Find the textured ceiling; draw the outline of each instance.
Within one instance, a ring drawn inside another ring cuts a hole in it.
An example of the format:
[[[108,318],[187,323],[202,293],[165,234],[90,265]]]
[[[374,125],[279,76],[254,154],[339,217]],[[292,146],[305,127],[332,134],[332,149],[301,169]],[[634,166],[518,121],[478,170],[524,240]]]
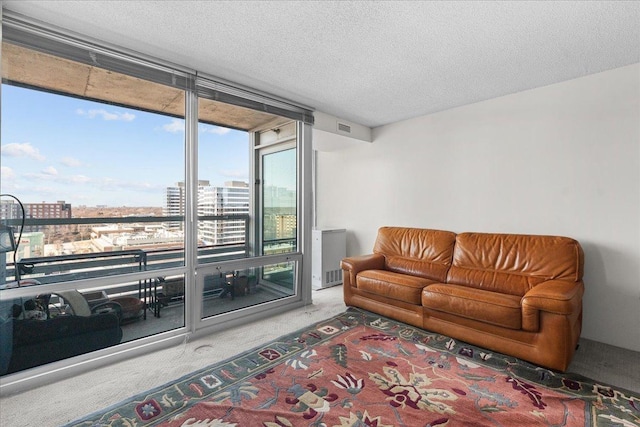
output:
[[[373,127],[640,62],[640,1],[463,2],[297,1],[29,1],[3,1],[3,8],[98,39],[295,101],[340,118]]]

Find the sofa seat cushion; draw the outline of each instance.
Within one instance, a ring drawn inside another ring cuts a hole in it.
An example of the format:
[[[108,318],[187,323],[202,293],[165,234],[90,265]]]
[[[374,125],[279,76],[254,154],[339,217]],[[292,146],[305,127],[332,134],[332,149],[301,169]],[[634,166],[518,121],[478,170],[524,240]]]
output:
[[[433,284],[426,287],[422,293],[422,305],[426,308],[496,325],[507,328],[517,330],[521,329],[522,322],[521,297],[452,284]]]
[[[357,288],[363,291],[412,304],[420,305],[421,301],[422,291],[425,286],[435,283],[433,280],[384,270],[366,270],[358,274],[356,280],[357,284]]]

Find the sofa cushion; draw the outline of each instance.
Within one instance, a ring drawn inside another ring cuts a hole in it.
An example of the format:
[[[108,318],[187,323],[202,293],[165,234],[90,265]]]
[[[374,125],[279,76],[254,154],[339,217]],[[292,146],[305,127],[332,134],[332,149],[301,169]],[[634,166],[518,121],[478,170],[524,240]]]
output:
[[[496,292],[522,296],[536,285],[548,280],[556,280],[581,281],[583,272],[583,252],[577,241],[566,237],[531,235],[474,233],[462,233],[457,235],[452,265],[448,272],[447,283],[459,284]]]
[[[465,286],[446,284],[433,284],[426,287],[422,293],[422,306],[430,309],[492,324],[511,329],[521,329],[522,321],[522,312],[520,304],[521,298],[516,296],[477,289]]]
[[[385,255],[385,270],[431,279],[438,282],[444,282],[451,263],[455,241],[455,233],[448,231],[399,227],[380,227],[373,251],[373,253]]]
[[[367,270],[358,274],[356,278],[357,284],[357,288],[363,291],[386,297],[395,300],[406,302],[412,304],[421,305],[422,288],[435,282],[432,280],[384,270]]]

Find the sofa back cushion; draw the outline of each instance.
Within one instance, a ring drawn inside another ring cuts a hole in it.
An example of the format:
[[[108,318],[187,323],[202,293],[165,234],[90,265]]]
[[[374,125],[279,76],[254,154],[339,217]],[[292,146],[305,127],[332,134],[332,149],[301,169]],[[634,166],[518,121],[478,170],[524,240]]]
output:
[[[452,265],[448,273],[447,282],[508,294],[522,296],[530,289],[543,281],[553,280],[581,281],[583,273],[583,251],[577,241],[566,237],[506,234],[468,233],[457,234]]]
[[[399,227],[380,227],[374,247],[374,253],[382,254],[385,258],[385,269],[394,272],[408,274],[442,282],[446,280],[448,270],[451,264],[455,239],[455,233],[447,231]]]

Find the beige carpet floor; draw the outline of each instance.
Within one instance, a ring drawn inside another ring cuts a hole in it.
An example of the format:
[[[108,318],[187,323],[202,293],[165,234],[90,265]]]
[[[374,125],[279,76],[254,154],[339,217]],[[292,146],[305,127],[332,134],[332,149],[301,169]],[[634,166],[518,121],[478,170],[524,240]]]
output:
[[[212,334],[208,336],[149,354],[120,362],[52,384],[46,385],[11,396],[3,397],[0,401],[0,427],[37,427],[59,426],[87,414],[117,403],[133,395],[166,383],[193,371],[222,360],[288,333],[342,312],[346,309],[342,299],[342,286],[338,286],[313,292],[313,304],[260,321]],[[640,353],[614,347],[588,340],[581,340],[581,345],[569,370],[609,384],[620,386],[640,393]]]

